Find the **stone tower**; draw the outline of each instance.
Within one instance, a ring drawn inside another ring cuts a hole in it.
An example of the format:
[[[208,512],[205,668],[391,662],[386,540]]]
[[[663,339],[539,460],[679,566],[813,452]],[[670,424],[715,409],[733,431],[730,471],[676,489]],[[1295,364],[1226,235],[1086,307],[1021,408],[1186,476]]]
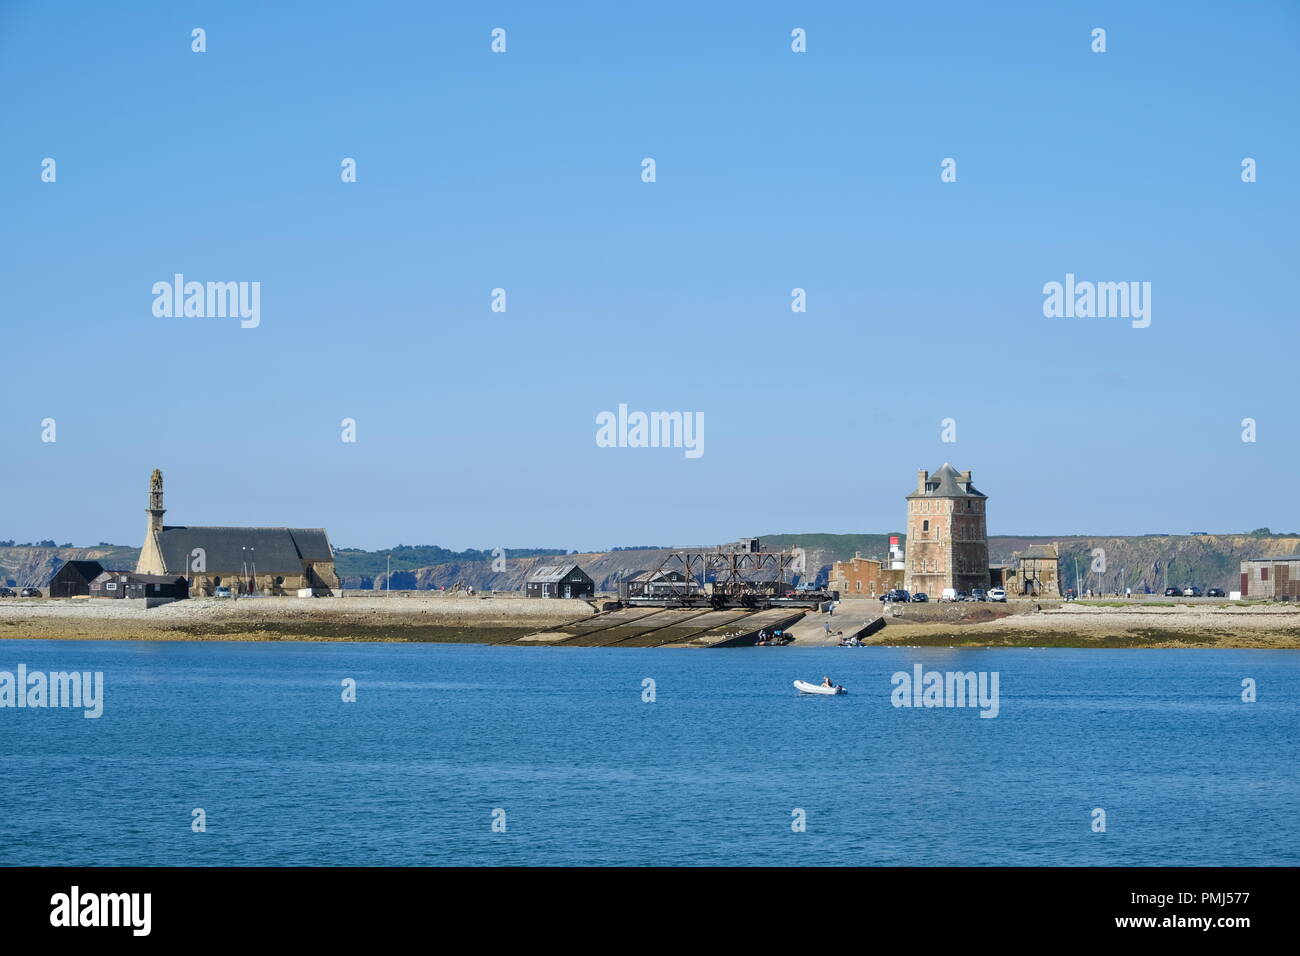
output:
[[[970,471],[958,472],[948,462],[935,472],[918,471],[916,491],[907,496],[908,512],[904,588],[913,593],[922,592],[937,600],[945,588],[969,591],[973,588],[988,588],[990,582],[985,507],[987,497],[973,486]]]
[[[165,511],[162,472],[155,468],[151,476],[147,513],[148,517],[147,531],[135,572],[150,574],[165,574],[166,570],[158,546],[158,534],[164,529],[163,518]]]

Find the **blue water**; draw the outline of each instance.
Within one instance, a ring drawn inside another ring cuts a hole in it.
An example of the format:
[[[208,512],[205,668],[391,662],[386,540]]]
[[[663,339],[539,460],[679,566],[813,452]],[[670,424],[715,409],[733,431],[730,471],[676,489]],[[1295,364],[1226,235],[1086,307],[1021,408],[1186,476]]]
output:
[[[1300,653],[1281,651],[763,648],[697,651],[485,647],[420,644],[38,642],[0,641],[0,669],[104,671],[105,716],[89,721],[79,711],[0,709],[0,864],[639,864],[1136,865],[1300,863]],[[1000,715],[983,720],[976,709],[894,709],[890,674],[921,662],[927,669],[999,672]],[[846,697],[800,697],[790,682],[827,674],[850,689]],[[1243,677],[1258,681],[1258,702],[1241,702]],[[343,678],[357,680],[357,702],[341,701]],[[191,810],[207,813],[207,833],[191,832]],[[1108,813],[1105,834],[1089,828],[1096,806]],[[656,681],[656,702],[641,701],[646,676]],[[806,832],[791,829],[795,807],[806,811]],[[491,830],[495,808],[505,810],[506,832]]]

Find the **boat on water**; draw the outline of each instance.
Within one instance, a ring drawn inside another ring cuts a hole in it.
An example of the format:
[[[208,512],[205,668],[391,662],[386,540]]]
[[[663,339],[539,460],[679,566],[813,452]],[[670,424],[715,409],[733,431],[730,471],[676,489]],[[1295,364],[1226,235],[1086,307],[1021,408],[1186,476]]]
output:
[[[809,694],[836,695],[846,694],[847,692],[842,686],[838,685],[833,687],[829,687],[800,680],[796,680],[792,683],[796,689],[803,693]]]

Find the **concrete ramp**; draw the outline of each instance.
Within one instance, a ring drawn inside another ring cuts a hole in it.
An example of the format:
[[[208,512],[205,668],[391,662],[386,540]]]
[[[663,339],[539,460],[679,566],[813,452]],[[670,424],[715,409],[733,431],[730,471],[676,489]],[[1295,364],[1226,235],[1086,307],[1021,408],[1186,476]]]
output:
[[[633,607],[595,614],[590,617],[549,628],[517,639],[513,638],[502,643],[537,643],[548,644],[563,643],[581,638],[585,641],[592,639],[601,632],[617,627],[642,622],[666,611],[668,609],[651,607]]]
[[[719,610],[721,611],[706,610],[690,617],[675,620],[668,626],[632,637],[624,641],[620,646],[635,647],[652,647],[668,645],[679,645],[708,633],[719,627],[737,622],[751,616],[753,612],[741,609]]]
[[[773,631],[777,629],[787,630],[804,617],[805,611],[788,608],[774,608],[751,612],[734,621],[721,624],[703,632],[674,643],[661,645],[667,647],[728,647],[751,646],[756,644],[760,630]]]
[[[673,608],[669,609],[657,609],[655,613],[575,636],[564,642],[566,646],[653,646],[664,641],[659,635],[684,629],[694,632],[708,629],[700,627],[693,622],[714,613],[705,608]],[[615,615],[622,612],[609,612]]]
[[[841,639],[856,636],[863,640],[881,630],[887,624],[876,606],[864,611],[854,607],[847,613],[842,613],[843,609],[828,617],[825,613],[812,614],[790,629],[797,646],[836,646]],[[826,634],[825,625],[831,623],[831,634]]]
[[[786,629],[806,613],[801,609],[777,608],[760,611],[734,609],[634,607],[599,613],[579,621],[557,626],[505,642],[536,645],[646,647],[712,647],[753,645],[760,630]]]

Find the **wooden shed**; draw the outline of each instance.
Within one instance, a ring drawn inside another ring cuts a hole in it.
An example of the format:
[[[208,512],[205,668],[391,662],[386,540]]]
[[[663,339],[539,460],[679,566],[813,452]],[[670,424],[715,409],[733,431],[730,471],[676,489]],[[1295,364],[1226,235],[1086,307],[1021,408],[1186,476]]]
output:
[[[90,584],[89,592],[91,597],[112,598],[165,598],[180,599],[187,598],[189,590],[187,579],[179,575],[155,575],[124,571],[108,570],[97,576]]]
[[[576,563],[560,565],[550,565],[539,567],[527,578],[525,586],[526,596],[530,598],[588,598],[594,596],[595,590],[594,581]]]
[[[50,578],[48,584],[48,595],[53,598],[67,598],[90,595],[90,583],[103,572],[104,568],[98,561],[84,560],[71,560],[64,563]]]

